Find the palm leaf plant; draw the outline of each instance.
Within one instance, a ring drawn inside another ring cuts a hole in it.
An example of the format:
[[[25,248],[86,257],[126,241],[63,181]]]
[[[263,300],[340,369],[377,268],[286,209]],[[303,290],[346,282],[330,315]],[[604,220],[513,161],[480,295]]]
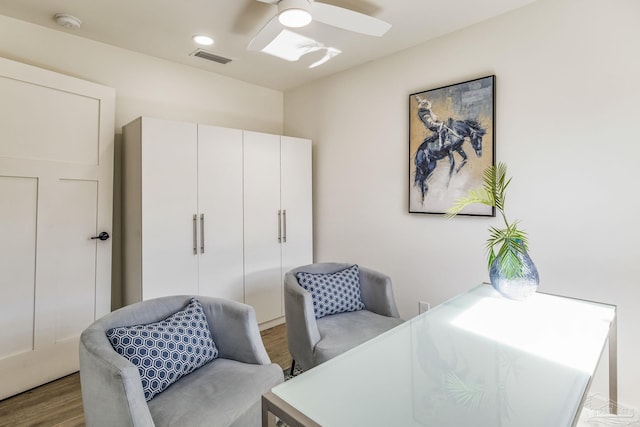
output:
[[[446,216],[450,218],[456,216],[466,207],[473,204],[482,204],[493,207],[500,213],[505,227],[499,228],[493,226],[489,227],[489,237],[486,244],[488,255],[488,268],[490,269],[497,257],[499,264],[498,266],[504,276],[509,279],[518,277],[522,270],[522,260],[519,254],[525,255],[528,249],[526,232],[518,228],[519,223],[517,220],[510,223],[507,218],[505,211],[506,190],[511,182],[511,178],[506,179],[507,167],[505,163],[500,162],[497,166],[492,165],[483,171],[483,184],[481,188],[471,190],[463,197],[457,200],[452,207],[447,210]]]

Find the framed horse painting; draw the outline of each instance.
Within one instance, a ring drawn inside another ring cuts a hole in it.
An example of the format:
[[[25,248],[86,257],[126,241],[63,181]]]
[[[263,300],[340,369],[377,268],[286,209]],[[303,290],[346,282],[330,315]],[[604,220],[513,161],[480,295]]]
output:
[[[409,213],[422,213],[443,214],[458,199],[466,195],[468,191],[482,186],[482,175],[485,168],[495,164],[494,112],[495,108],[495,75],[476,79],[409,95],[409,172]],[[495,216],[494,208],[483,205],[473,205],[464,209],[460,214],[484,216]]]

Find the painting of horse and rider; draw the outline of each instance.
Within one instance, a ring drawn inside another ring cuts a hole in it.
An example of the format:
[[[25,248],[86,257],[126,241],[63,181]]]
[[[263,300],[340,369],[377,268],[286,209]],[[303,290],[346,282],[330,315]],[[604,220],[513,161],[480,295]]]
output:
[[[444,213],[459,198],[464,196],[471,189],[479,188],[482,184],[482,174],[485,168],[495,163],[494,119],[495,75],[412,94],[409,97],[410,106],[409,135],[410,165],[409,188],[409,213]],[[493,215],[493,210],[488,206],[470,206],[462,214],[489,216]]]

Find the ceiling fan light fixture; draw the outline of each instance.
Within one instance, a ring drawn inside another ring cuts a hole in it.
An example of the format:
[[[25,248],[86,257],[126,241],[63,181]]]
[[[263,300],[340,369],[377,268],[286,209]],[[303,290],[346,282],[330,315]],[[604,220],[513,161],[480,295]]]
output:
[[[280,23],[286,27],[297,28],[303,27],[307,25],[313,20],[310,12],[311,6],[308,0],[281,0],[278,4],[278,18]]]
[[[309,24],[312,20],[311,15],[307,11],[300,9],[289,9],[282,12],[279,16],[279,20],[281,24],[287,27],[296,28],[303,27]]]

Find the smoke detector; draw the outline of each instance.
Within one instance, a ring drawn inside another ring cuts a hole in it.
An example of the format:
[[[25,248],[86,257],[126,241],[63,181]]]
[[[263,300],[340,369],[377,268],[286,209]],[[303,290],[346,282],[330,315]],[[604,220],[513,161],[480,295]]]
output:
[[[58,13],[54,15],[55,22],[61,26],[71,30],[79,29],[81,25],[81,20],[74,16],[69,14],[63,13]]]

